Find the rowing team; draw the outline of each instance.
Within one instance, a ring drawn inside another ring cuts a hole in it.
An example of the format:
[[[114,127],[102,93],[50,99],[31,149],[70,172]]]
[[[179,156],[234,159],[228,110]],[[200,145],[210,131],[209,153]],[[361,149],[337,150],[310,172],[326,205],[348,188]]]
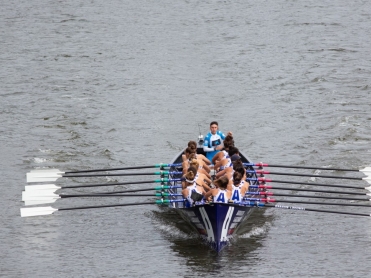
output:
[[[217,179],[212,182],[210,174],[211,162],[203,154],[196,154],[197,144],[195,141],[190,141],[186,150],[183,156],[183,168],[184,180],[182,183],[182,193],[188,202],[188,206],[212,201],[215,202],[226,203],[230,202],[237,203],[241,202],[249,188],[249,184],[246,180],[246,171],[239,155],[239,150],[234,146],[233,137],[229,134],[224,141],[224,148],[212,158]]]

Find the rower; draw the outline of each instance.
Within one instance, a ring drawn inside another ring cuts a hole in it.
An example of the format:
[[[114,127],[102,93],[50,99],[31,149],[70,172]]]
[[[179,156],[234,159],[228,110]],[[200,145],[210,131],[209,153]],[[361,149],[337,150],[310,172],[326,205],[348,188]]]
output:
[[[243,167],[243,162],[242,164],[241,157],[237,154],[235,154],[231,156],[230,161],[231,159],[231,164],[226,167],[225,167],[216,174],[217,179],[218,178],[225,175],[229,178],[227,179],[232,179],[235,168],[241,166]]]
[[[186,170],[188,171],[186,172],[191,171],[194,173],[195,177],[196,183],[204,188],[205,191],[209,191],[210,189],[211,179],[206,175],[199,170],[201,169],[198,169],[198,164],[197,160],[194,160],[194,161],[190,163],[190,167]],[[185,180],[183,180],[182,183],[182,188],[185,188],[186,186]],[[185,177],[184,175],[183,178]]]
[[[233,175],[232,187],[231,200],[235,203],[240,203],[243,199],[249,187],[249,183],[243,179],[243,175],[239,172],[235,171]]]
[[[228,151],[230,147],[234,147],[234,143],[233,136],[231,135],[227,135],[224,140],[223,143],[223,149],[215,155],[214,156],[212,159],[212,163],[215,165],[220,161],[222,160],[230,157]]]
[[[201,156],[193,152],[191,148],[189,146],[185,151],[185,156],[186,160],[184,160],[182,164],[183,170],[183,174],[185,174],[186,170],[189,166],[189,164],[192,159],[196,159],[199,164],[200,169],[202,168],[207,173],[211,172],[210,171],[210,168],[208,167],[207,162],[204,161]],[[208,162],[210,162],[209,160]]]
[[[212,189],[206,193],[204,197],[206,200],[210,200],[212,196],[212,198],[213,202],[218,203],[228,203],[228,202],[231,197],[231,192],[227,188],[229,181],[227,177],[222,177],[219,179],[214,181],[214,184],[218,187],[214,189]]]
[[[204,163],[205,162],[208,165],[212,164],[210,163],[212,162],[208,159],[207,159],[205,155],[197,153],[197,143],[194,141],[189,141],[188,143],[188,147],[196,154],[196,158],[198,159],[202,159]]]
[[[214,169],[216,169],[219,171],[223,170],[228,167],[232,167],[233,166],[231,158],[236,155],[239,157],[239,149],[233,146],[230,146],[228,150],[228,156],[227,156],[219,161],[215,164]]]
[[[185,176],[185,182],[186,188],[182,190],[182,195],[183,193],[184,198],[186,198],[186,207],[190,207],[194,205],[199,204],[203,198],[202,196],[205,195],[205,191],[202,186],[201,186],[196,183],[195,176],[194,172],[190,169]]]

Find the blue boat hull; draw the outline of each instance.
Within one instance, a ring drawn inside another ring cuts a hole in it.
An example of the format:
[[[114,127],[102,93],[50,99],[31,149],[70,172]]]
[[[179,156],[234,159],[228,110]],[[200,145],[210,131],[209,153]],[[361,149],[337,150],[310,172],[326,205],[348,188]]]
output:
[[[232,204],[212,203],[213,204],[208,204],[196,206],[189,208],[177,209],[181,216],[194,227],[194,228],[200,235],[203,240],[213,249],[219,253],[229,242],[242,223],[246,221],[252,211],[252,208]]]

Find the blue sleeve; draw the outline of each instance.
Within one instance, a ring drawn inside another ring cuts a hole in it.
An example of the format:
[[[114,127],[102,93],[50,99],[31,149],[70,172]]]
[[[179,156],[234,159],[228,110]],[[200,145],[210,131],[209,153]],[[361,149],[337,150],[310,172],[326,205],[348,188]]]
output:
[[[218,134],[221,138],[223,141],[225,139],[226,135],[222,132],[218,130],[218,132],[217,130]]]
[[[214,148],[210,148],[209,146],[211,134],[209,133],[205,136],[204,140],[203,149],[205,152],[209,152],[214,151]]]

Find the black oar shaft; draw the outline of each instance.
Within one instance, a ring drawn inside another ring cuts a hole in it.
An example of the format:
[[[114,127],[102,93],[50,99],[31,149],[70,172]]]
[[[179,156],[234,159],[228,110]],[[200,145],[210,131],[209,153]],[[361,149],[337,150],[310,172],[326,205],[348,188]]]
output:
[[[67,171],[64,173],[69,174],[84,173],[95,172],[110,171],[125,170],[142,169],[154,168],[157,166],[155,165],[149,165],[145,166],[138,166],[126,167],[116,168],[98,169],[87,170],[73,171]]]
[[[353,169],[349,169],[331,168],[318,167],[306,166],[292,166],[284,165],[270,164],[266,164],[268,165],[263,165],[263,167],[270,167],[285,168],[302,169],[322,170],[340,171],[358,172],[359,172],[359,170]],[[258,164],[257,166],[259,166]]]
[[[62,195],[58,195],[62,198],[66,198],[83,197],[118,197],[122,196],[129,197],[142,197],[140,196],[147,197],[155,197],[155,194],[60,194]]]
[[[135,173],[129,173],[111,174],[96,174],[78,175],[66,175],[64,174],[60,176],[63,177],[67,177],[65,178],[72,177],[97,177],[116,176],[128,176],[147,175],[156,175],[165,176],[174,175],[178,175],[182,174],[182,172],[174,171],[164,171],[160,170],[160,171],[145,173],[147,172]]]
[[[318,202],[306,201],[302,201],[284,200],[276,200],[276,199],[273,201],[280,203],[297,203],[308,204],[325,205],[331,205],[348,206],[352,206],[367,207],[371,207],[371,204],[364,204],[346,203],[334,203]]]
[[[57,210],[69,210],[86,209],[97,208],[114,207],[130,206],[141,205],[145,205],[156,204],[156,202],[144,202],[140,203],[135,203],[117,204],[106,205],[92,206],[75,207],[67,208],[60,208]]]
[[[346,197],[330,196],[326,196],[308,195],[303,195],[283,194],[278,194],[274,193],[273,196],[277,196],[294,197],[311,198],[328,199],[348,200],[361,201],[368,201],[371,199],[369,198],[362,198]]]
[[[111,174],[95,174],[77,175],[62,175],[62,177],[97,177],[115,176],[129,176],[146,175],[160,175],[160,173],[153,172],[147,173],[143,172],[145,173],[129,173]],[[166,173],[164,172],[164,174],[168,174]]]
[[[356,189],[365,189],[365,187],[355,186],[351,186],[335,184],[324,184],[318,183],[302,182],[290,181],[272,180],[266,180],[269,181],[279,183],[296,184],[306,185],[315,186],[335,187],[347,188]]]
[[[366,195],[365,193],[351,192],[347,192],[328,190],[324,190],[306,189],[300,188],[282,187],[272,187],[270,186],[266,188],[268,189],[277,190],[287,190],[298,191],[311,192],[324,193],[339,194],[358,195]],[[253,188],[255,187],[253,186],[249,186]]]
[[[308,174],[290,173],[277,172],[263,171],[257,170],[259,171],[256,171],[259,175],[260,173],[265,174],[280,175],[291,176],[300,176],[307,177],[326,178],[343,179],[354,180],[362,180],[362,178],[352,177],[334,176],[322,175]]]
[[[92,187],[110,186],[117,185],[121,185],[138,184],[152,183],[156,182],[155,180],[151,180],[149,181],[145,181],[127,182],[114,183],[104,184],[92,184],[82,185],[68,186],[64,186],[60,188],[75,188]]]
[[[362,213],[358,213],[339,211],[325,210],[319,209],[315,209],[299,207],[286,206],[280,205],[269,204],[265,204],[262,206],[268,207],[285,209],[298,210],[318,212],[330,213],[337,214],[353,215],[358,216],[365,216],[370,217],[371,215],[369,214]]]

